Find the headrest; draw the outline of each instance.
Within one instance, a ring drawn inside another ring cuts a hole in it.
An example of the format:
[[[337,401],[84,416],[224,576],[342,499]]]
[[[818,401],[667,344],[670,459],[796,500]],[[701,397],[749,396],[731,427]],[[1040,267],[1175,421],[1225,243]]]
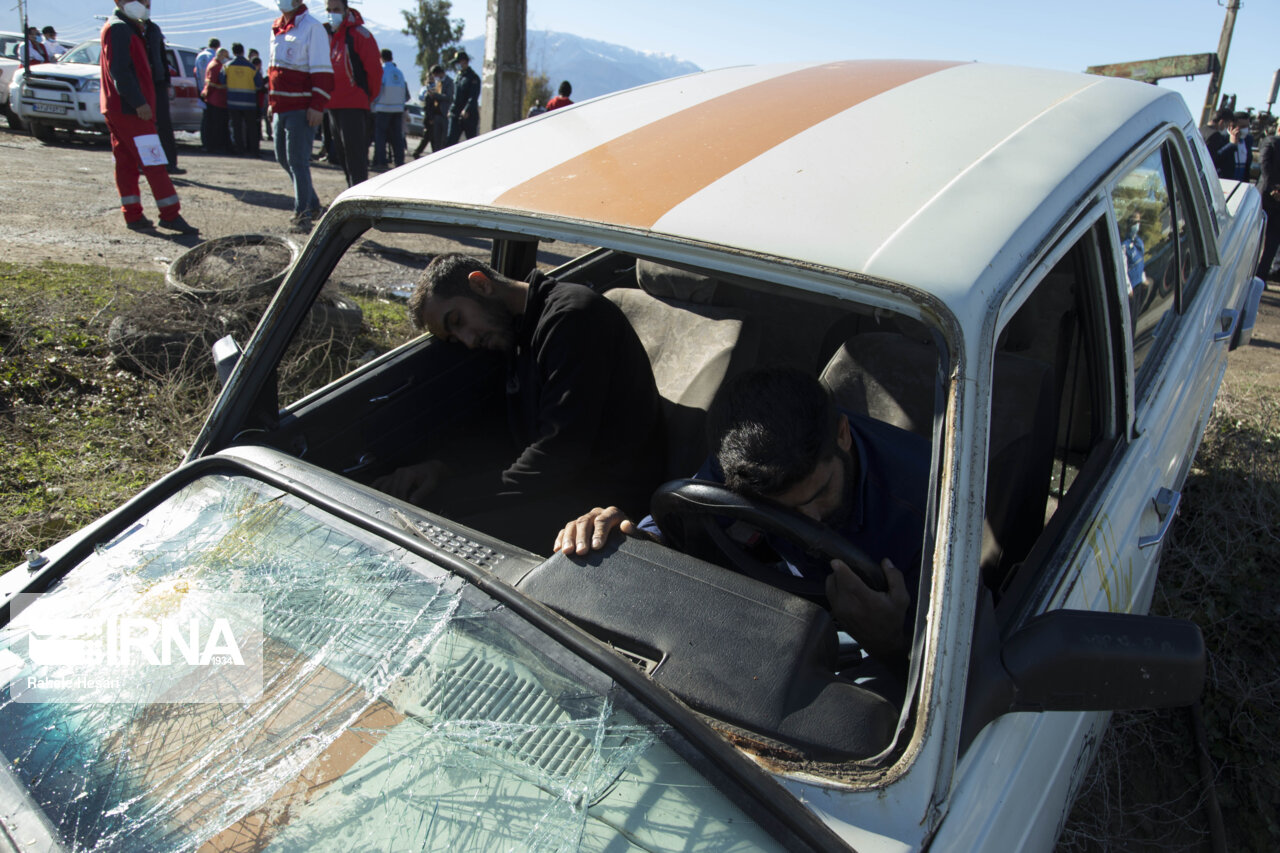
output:
[[[700,304],[712,304],[718,281],[711,277],[641,259],[637,261],[636,276],[638,286],[650,295],[661,298],[670,298]]]

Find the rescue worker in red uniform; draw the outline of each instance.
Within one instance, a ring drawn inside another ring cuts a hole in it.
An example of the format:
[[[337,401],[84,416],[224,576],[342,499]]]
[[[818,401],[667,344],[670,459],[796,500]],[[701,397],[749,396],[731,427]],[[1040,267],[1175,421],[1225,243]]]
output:
[[[101,74],[100,106],[109,130],[115,164],[115,176],[126,226],[133,230],[145,230],[154,227],[144,214],[140,196],[139,175],[145,175],[159,209],[159,227],[180,234],[194,234],[198,231],[181,216],[178,195],[169,177],[155,122],[156,96],[143,29],[149,17],[151,0],[116,0],[117,10],[102,29],[100,62]]]

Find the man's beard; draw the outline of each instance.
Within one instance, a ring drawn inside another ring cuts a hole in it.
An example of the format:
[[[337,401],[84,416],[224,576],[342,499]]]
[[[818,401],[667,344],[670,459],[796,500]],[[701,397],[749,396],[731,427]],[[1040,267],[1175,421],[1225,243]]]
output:
[[[843,479],[840,503],[834,510],[822,518],[823,524],[834,529],[838,530],[844,527],[852,517],[855,509],[855,468],[851,452],[837,447],[835,453],[841,459],[843,470]]]
[[[479,300],[483,313],[494,331],[485,333],[482,348],[509,354],[514,351],[515,347],[518,316],[509,310],[501,300],[495,297]]]

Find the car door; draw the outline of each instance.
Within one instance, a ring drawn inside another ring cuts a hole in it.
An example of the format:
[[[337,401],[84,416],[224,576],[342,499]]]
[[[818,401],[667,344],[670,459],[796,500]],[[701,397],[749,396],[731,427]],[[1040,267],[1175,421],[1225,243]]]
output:
[[[998,324],[991,366],[991,401],[981,588],[975,648],[1009,636],[1036,615],[1058,608],[1129,610],[1138,547],[1124,544],[1126,516],[1135,502],[1124,483],[1139,473],[1145,458],[1124,440],[1122,363],[1118,336],[1124,317],[1117,295],[1106,199],[1097,196],[1054,248],[1034,265],[1027,279],[1014,290]],[[1106,714],[1059,713],[1005,714],[974,732],[967,716],[946,825],[947,846],[957,849],[1050,849]],[[972,677],[966,710],[981,705]]]
[[[198,130],[200,123],[200,112],[194,75],[195,53],[186,49],[167,47],[166,54],[171,76],[170,84],[171,116],[172,124],[176,130]]]
[[[1059,608],[1139,613],[1149,610],[1161,547],[1176,510],[1181,488],[1221,379],[1225,349],[1231,323],[1219,318],[1219,299],[1229,299],[1207,263],[1206,204],[1194,205],[1176,136],[1157,136],[1119,166],[1067,239],[1011,297],[998,328],[993,370],[987,502],[988,542],[984,550],[983,595],[990,598],[977,629],[1005,639],[1039,614]],[[1108,713],[1007,714],[983,728],[961,757],[951,817],[963,816],[955,830],[966,848],[1049,849],[1109,719]],[[1040,453],[1010,457],[998,438],[1009,421],[1054,424],[1047,490],[1033,487],[1046,470]],[[1015,358],[1047,366],[1052,390],[1047,396],[999,362]],[[1010,532],[1000,530],[998,507],[1012,500],[1022,513]],[[994,797],[1004,804],[995,818],[982,806]]]

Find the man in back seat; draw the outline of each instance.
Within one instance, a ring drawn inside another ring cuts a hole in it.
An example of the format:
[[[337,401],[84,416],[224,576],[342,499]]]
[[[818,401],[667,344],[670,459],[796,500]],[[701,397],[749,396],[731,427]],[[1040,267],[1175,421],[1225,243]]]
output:
[[[889,585],[886,592],[873,591],[841,560],[821,564],[788,541],[762,535],[739,522],[726,527],[728,535],[748,550],[767,545],[778,558],[777,570],[793,576],[826,579],[826,595],[834,621],[879,661],[892,667],[906,662],[918,585],[930,459],[929,443],[922,437],[878,421],[838,409],[829,390],[815,378],[795,368],[752,369],[730,381],[708,414],[708,436],[712,454],[695,477],[721,482],[740,495],[792,509],[829,526],[880,563]],[[612,530],[663,541],[650,516],[635,525],[619,507],[596,508],[566,524],[555,539],[554,550],[579,555],[603,548]]]
[[[446,342],[505,354],[508,361],[506,384],[508,418],[515,444],[512,455],[486,470],[452,471],[438,458],[407,466],[376,480],[373,486],[535,552],[544,547],[565,517],[599,495],[634,511],[644,508],[664,469],[665,449],[658,393],[646,352],[619,308],[587,287],[555,280],[535,270],[523,282],[507,278],[474,258],[455,253],[438,256],[426,268],[409,303],[414,324]]]

